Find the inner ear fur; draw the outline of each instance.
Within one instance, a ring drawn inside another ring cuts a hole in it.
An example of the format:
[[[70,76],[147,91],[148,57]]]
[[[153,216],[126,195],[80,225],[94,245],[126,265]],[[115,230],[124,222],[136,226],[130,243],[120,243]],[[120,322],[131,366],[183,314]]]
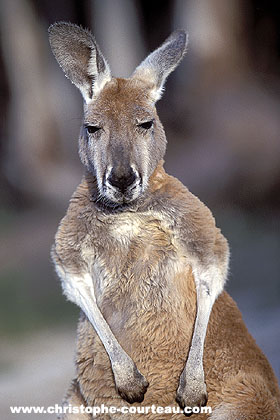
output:
[[[74,24],[63,22],[59,22],[50,26],[49,31],[49,39],[52,51],[58,63],[66,75],[74,85],[78,87],[82,94],[86,102],[90,101],[103,87],[105,83],[111,79],[111,75],[109,67],[99,47],[90,31]]]
[[[161,46],[150,54],[136,69],[131,78],[142,80],[152,87],[151,92],[152,97],[156,101],[161,98],[163,91],[165,82],[169,74],[176,68],[183,58],[187,50],[188,40],[188,34],[183,30],[177,30],[172,33]]]

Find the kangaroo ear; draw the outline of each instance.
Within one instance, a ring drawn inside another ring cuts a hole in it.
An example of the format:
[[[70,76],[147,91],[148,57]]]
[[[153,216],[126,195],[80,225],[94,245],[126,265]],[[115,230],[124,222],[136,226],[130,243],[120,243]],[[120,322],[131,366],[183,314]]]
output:
[[[188,36],[186,32],[182,30],[178,30],[173,32],[162,45],[148,56],[136,69],[131,78],[143,80],[152,86],[152,96],[155,102],[161,98],[164,88],[164,84],[168,76],[178,65],[186,53],[188,41]]]
[[[59,22],[49,26],[49,39],[52,51],[58,63],[68,78],[78,87],[82,94],[85,101],[88,102],[102,89],[107,81],[111,80],[111,76],[109,67],[98,46],[91,32],[71,23]]]

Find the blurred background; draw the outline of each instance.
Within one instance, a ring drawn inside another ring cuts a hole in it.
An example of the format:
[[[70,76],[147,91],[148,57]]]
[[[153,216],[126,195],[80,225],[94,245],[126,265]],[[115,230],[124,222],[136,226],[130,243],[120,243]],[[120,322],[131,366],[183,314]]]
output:
[[[74,371],[75,330],[79,310],[62,297],[60,285],[50,261],[49,252],[59,222],[66,210],[69,198],[82,177],[83,169],[78,159],[77,142],[82,116],[82,99],[78,91],[63,75],[51,53],[46,31],[50,24],[58,20],[70,21],[92,29],[114,75],[128,77],[144,57],[161,43],[173,29],[184,28],[189,32],[190,41],[188,55],[167,82],[165,95],[158,105],[158,111],[165,128],[169,143],[165,166],[168,172],[178,177],[196,195],[211,208],[231,247],[231,270],[227,289],[237,302],[248,328],[270,361],[280,379],[280,198],[280,4],[267,0],[129,0],[0,0],[0,110],[0,228],[1,232],[0,277],[0,418],[10,419],[8,405],[52,405],[60,402]],[[36,419],[37,415],[21,415],[20,418]]]

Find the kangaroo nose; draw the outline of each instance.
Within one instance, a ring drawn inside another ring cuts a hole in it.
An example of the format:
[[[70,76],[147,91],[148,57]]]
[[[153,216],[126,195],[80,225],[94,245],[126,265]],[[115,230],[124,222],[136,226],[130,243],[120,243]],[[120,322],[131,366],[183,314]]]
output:
[[[132,168],[130,167],[129,171],[125,173],[119,173],[113,169],[112,170],[110,175],[108,179],[108,182],[113,186],[117,188],[123,193],[124,193],[129,186],[133,184],[136,178],[136,176]]]

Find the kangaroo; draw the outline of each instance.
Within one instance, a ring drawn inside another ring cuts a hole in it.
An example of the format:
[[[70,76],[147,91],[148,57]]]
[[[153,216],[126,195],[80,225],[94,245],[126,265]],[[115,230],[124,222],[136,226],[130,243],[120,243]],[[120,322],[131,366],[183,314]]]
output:
[[[85,169],[85,176],[70,200],[68,211],[59,226],[52,251],[52,257],[66,297],[82,309],[78,328],[77,375],[68,392],[67,404],[89,406],[109,402],[118,406],[135,403],[166,405],[174,405],[176,400],[182,410],[188,407],[201,407],[210,404],[214,409],[211,419],[279,419],[279,392],[276,379],[269,364],[248,333],[236,306],[223,290],[227,276],[229,257],[228,245],[209,209],[175,178],[165,173],[163,166],[166,143],[165,133],[154,104],[161,98],[167,77],[178,65],[186,53],[188,35],[183,31],[176,31],[138,66],[129,79],[112,78],[108,64],[90,32],[76,25],[60,22],[49,27],[50,44],[55,57],[67,77],[79,88],[84,100],[84,119],[79,140],[79,154]],[[249,397],[262,392],[259,403],[254,400],[255,410],[248,413],[247,404],[253,404]],[[170,415],[149,413],[145,416],[152,419],[174,418]],[[117,413],[100,415],[99,419],[116,419],[122,417]],[[73,417],[69,414],[64,418],[89,419],[89,414],[80,414]],[[127,413],[123,418],[133,418]],[[196,418],[208,418],[202,414]],[[185,414],[176,414],[176,419]],[[239,349],[237,354],[232,348]]]

